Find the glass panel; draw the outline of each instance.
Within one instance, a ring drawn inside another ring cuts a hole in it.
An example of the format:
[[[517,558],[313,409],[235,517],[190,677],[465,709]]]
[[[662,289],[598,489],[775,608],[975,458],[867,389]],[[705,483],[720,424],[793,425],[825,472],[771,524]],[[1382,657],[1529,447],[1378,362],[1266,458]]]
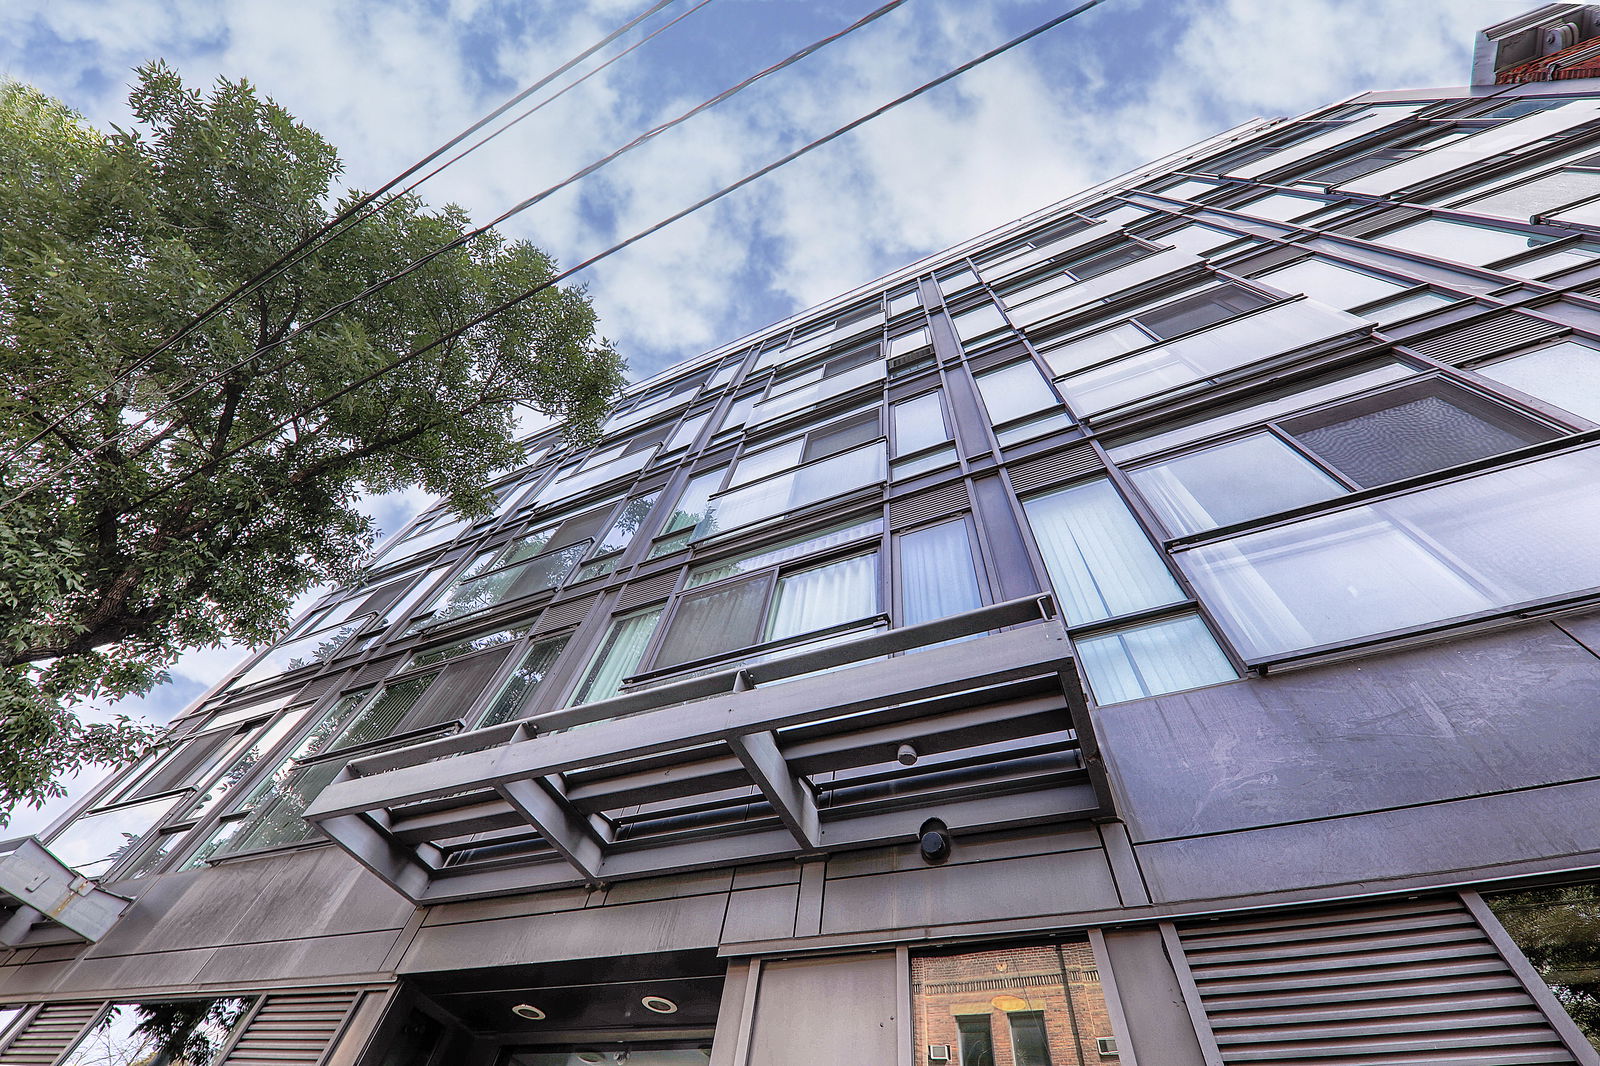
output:
[[[1475,265],[1482,265],[1512,256],[1555,238],[1490,227],[1430,218],[1391,230],[1371,238],[1381,244],[1444,260]]]
[[[877,554],[873,553],[828,564],[784,577],[779,581],[766,634],[767,640],[778,640],[877,614]]]
[[[996,438],[1001,447],[1009,447],[1053,431],[1072,427],[1076,423],[1064,412],[1056,411],[1024,421],[996,431]]]
[[[955,445],[947,445],[916,457],[896,461],[891,464],[891,476],[896,479],[909,478],[953,464],[957,461]]]
[[[185,817],[196,817],[211,809],[260,764],[261,760],[301,724],[305,711],[299,711],[285,716],[257,735],[246,750],[239,754],[204,794],[193,802],[185,813]]]
[[[1104,705],[1237,679],[1237,674],[1208,629],[1197,615],[1183,616],[1082,637],[1074,641],[1096,702]]]
[[[1344,494],[1345,487],[1268,432],[1259,432],[1230,442],[1165,461],[1131,472],[1136,486],[1157,509],[1170,532],[1178,537]]]
[[[1225,283],[1192,295],[1174,300],[1138,314],[1139,324],[1160,338],[1168,339],[1221,322],[1272,302],[1271,298],[1231,283]]]
[[[1565,341],[1554,345],[1474,369],[1476,373],[1545,401],[1590,421],[1600,423],[1600,351],[1575,342]]]
[[[812,462],[859,446],[882,436],[881,419],[878,410],[874,409],[868,413],[837,420],[807,434],[800,462]]]
[[[978,284],[978,278],[970,270],[962,269],[956,272],[940,277],[939,284],[946,296],[953,296]]]
[[[1233,209],[1254,217],[1281,221],[1285,221],[1304,215],[1317,208],[1325,205],[1325,201],[1283,193],[1274,193]]]
[[[664,450],[671,451],[687,446],[693,442],[698,436],[710,417],[710,411],[686,419],[674,432],[667,442]]]
[[[771,581],[763,575],[723,585],[681,598],[654,662],[655,668],[664,668],[758,643]]]
[[[1021,361],[990,371],[974,375],[993,424],[999,425],[1048,408],[1059,407],[1060,403],[1035,364],[1030,361]]]
[[[790,540],[760,551],[698,568],[690,572],[685,587],[689,589],[740,574],[753,572],[871,537],[875,538],[882,532],[882,519],[832,528],[824,532]]]
[[[970,341],[990,333],[1007,327],[1007,323],[997,307],[992,304],[985,304],[973,310],[953,316],[951,320],[957,334],[963,341]]]
[[[1485,894],[1484,900],[1591,1045],[1600,1051],[1600,885],[1576,884]]]
[[[567,643],[567,636],[536,642],[527,650],[497,697],[473,728],[481,728],[495,725],[521,717],[534,694]]]
[[[861,387],[884,380],[887,370],[887,363],[876,355],[876,349],[870,349],[871,362],[842,372],[823,377],[815,383],[794,388],[772,397],[754,408],[748,418],[748,424],[755,425],[776,418],[811,408],[824,401]]]
[[[1527,219],[1553,211],[1563,206],[1600,195],[1600,173],[1589,171],[1563,170],[1542,176],[1501,191],[1456,205],[1457,210],[1473,213]]]
[[[920,293],[916,290],[911,290],[890,298],[888,305],[890,316],[897,316],[921,306]]]
[[[293,769],[280,779],[275,780],[269,792],[260,799],[254,813],[213,855],[239,852],[311,840],[318,831],[301,817],[312,802],[343,768],[344,764],[339,758],[325,761]],[[207,856],[198,853],[190,863]]]
[[[674,507],[673,512],[664,525],[661,533],[666,534],[695,526],[706,516],[707,506],[711,496],[723,479],[725,469],[719,468],[695,476],[689,480]]]
[[[614,620],[610,631],[587,675],[568,702],[568,706],[604,700],[620,691],[623,679],[637,672],[639,662],[662,611],[660,607]]]
[[[378,740],[389,735],[438,676],[438,672],[383,686],[378,695],[342,729],[328,750],[334,750]]]
[[[254,998],[223,998],[154,1003],[113,1003],[97,1023],[90,1028],[61,1062],[63,1066],[209,1066],[218,1061],[234,1030],[240,1026],[254,1003]]]
[[[1181,590],[1109,481],[1102,477],[1023,504],[1066,617],[1072,624],[1082,624],[1181,600]]]
[[[1537,255],[1514,264],[1498,268],[1503,272],[1525,278],[1543,278],[1580,266],[1592,266],[1600,255],[1600,246],[1585,244],[1575,244],[1541,255]]]
[[[913,1046],[918,1049],[917,1063],[926,1063],[925,1048],[944,1046],[951,1049],[951,1066],[994,1066],[998,1063],[1034,1066],[1100,1066],[1114,1057],[1101,1054],[1097,1040],[1114,1036],[1094,954],[1087,941],[1070,939],[1052,943],[912,954],[911,970]]]
[[[945,419],[940,394],[936,391],[891,406],[897,456],[910,454],[950,439],[950,432]]]
[[[423,650],[414,654],[402,669],[408,670],[413,668],[432,665],[521,638],[526,633],[526,629],[508,629],[474,636]]]
[[[890,341],[889,354],[891,359],[895,358],[930,347],[931,343],[929,332],[926,328],[919,328],[912,332],[896,337]]]
[[[716,500],[696,530],[697,539],[795,510],[834,496],[884,480],[885,474],[885,444],[880,441],[725,494]]]
[[[1375,504],[1326,515],[1181,552],[1177,555],[1240,649],[1253,658],[1344,641],[1600,586],[1600,499],[1590,488],[1600,476],[1600,454],[1592,449],[1560,455],[1462,479]]]
[[[1410,286],[1337,265],[1328,261],[1314,258],[1256,276],[1258,280],[1288,292],[1308,295],[1333,307],[1347,309],[1400,293]]]
[[[800,436],[771,447],[753,451],[741,455],[729,480],[729,488],[778,473],[799,464],[805,445],[805,438]]]
[[[900,585],[902,606],[900,624],[909,626],[978,608],[982,603],[975,570],[973,553],[966,522],[960,518],[899,536]]]
[[[1105,330],[1049,348],[1042,348],[1040,353],[1057,376],[1073,372],[1151,344],[1154,338],[1132,322],[1126,322]]]
[[[1167,244],[1187,254],[1203,257],[1209,252],[1240,240],[1240,235],[1197,224],[1189,224],[1168,233],[1149,238],[1155,242]]]
[[[1425,384],[1400,389],[1285,422],[1283,427],[1312,452],[1361,486],[1370,487],[1508,451],[1550,436],[1483,403],[1473,403],[1463,396],[1453,396],[1437,385]]]
[[[591,554],[598,555],[622,550],[629,546],[638,530],[648,516],[660,493],[651,493],[628,501],[592,550]]]
[[[1456,302],[1456,298],[1429,291],[1417,294],[1371,308],[1362,313],[1361,317],[1369,319],[1381,324],[1390,324],[1435,310],[1439,308]]]
[[[341,650],[351,637],[371,620],[371,616],[363,616],[342,625],[326,628],[280,645],[269,652],[234,682],[235,687],[248,685],[293,670],[329,661]]]
[[[131,805],[78,818],[61,833],[48,842],[48,848],[57,858],[86,877],[96,877],[105,873],[184,797],[175,795]]]

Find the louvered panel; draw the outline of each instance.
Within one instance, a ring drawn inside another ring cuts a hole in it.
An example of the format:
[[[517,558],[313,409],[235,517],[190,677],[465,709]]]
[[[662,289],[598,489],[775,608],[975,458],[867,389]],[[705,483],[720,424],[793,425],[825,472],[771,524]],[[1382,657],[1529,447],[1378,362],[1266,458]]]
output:
[[[958,481],[949,485],[917,494],[891,502],[889,510],[891,528],[903,527],[966,510],[970,504],[965,482]]]
[[[50,1004],[43,1007],[23,1032],[18,1035],[0,1057],[2,1066],[38,1066],[55,1062],[100,1012],[101,1003],[87,1003]]]
[[[1458,363],[1473,358],[1494,354],[1567,332],[1567,327],[1523,315],[1509,314],[1478,322],[1466,328],[1408,343],[1413,350],[1446,363]]]
[[[318,698],[324,694],[336,684],[343,674],[337,673],[316,678],[303,687],[296,695],[293,702],[302,702]]]
[[[1387,209],[1361,219],[1353,220],[1335,228],[1335,231],[1349,236],[1366,237],[1392,226],[1424,216],[1427,212],[1416,208],[1396,207]]]
[[[314,1066],[323,1060],[356,999],[356,992],[340,992],[327,994],[271,995],[256,1013],[225,1060],[222,1066]]]
[[[677,570],[671,570],[658,576],[632,583],[624,587],[620,595],[616,610],[625,611],[655,600],[664,598],[670,594],[676,583],[678,574]]]
[[[353,687],[370,683],[381,679],[393,672],[398,664],[396,658],[392,657],[364,665],[348,684]]]
[[[580,621],[596,603],[596,596],[588,596],[562,603],[554,604],[543,613],[531,631],[536,635],[565,628]]]
[[[1103,468],[1093,448],[1088,445],[1079,445],[1046,457],[1011,467],[1011,479],[1014,490],[1019,493],[1093,473]]]
[[[1224,1063],[1313,1063],[1323,1066],[1504,1066],[1523,1063],[1574,1063],[1570,1054],[1469,911],[1457,899],[1445,898],[1181,925],[1178,936]]]

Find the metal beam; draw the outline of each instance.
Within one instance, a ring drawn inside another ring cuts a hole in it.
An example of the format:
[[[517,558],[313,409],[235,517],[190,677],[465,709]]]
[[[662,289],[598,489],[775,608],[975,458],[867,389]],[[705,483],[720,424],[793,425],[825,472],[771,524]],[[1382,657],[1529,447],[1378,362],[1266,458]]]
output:
[[[496,789],[587,882],[599,883],[605,856],[603,843],[588,819],[552,794],[543,780],[516,780],[497,783]]]
[[[731,737],[727,742],[801,848],[815,849],[821,837],[819,818],[815,800],[807,784],[791,772],[778,746],[776,735],[768,730],[760,733]]]

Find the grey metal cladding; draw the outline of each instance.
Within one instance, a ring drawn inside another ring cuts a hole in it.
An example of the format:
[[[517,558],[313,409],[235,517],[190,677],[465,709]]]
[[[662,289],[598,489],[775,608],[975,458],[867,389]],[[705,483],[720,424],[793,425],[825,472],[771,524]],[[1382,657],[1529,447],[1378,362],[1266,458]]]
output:
[[[269,995],[249,1021],[245,1029],[219,1066],[314,1066],[322,1062],[354,1006],[359,993],[342,991],[322,994]]]
[[[1525,315],[1509,313],[1486,318],[1466,327],[1421,340],[1408,342],[1408,346],[1419,353],[1448,363],[1456,363],[1471,358],[1495,354],[1568,332],[1567,327]]]
[[[1183,923],[1176,931],[1223,1064],[1363,1063],[1420,1063],[1456,1066],[1578,1062],[1460,898],[1445,896],[1294,913],[1266,912],[1242,918]]]
[[[0,1066],[48,1066],[56,1061],[100,1013],[100,1002],[46,1004],[0,1054]]]

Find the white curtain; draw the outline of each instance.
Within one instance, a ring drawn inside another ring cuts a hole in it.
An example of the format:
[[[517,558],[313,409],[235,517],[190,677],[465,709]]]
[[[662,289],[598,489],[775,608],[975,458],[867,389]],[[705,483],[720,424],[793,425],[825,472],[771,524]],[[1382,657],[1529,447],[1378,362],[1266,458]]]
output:
[[[657,608],[615,620],[610,631],[587,676],[569,701],[570,706],[603,700],[618,693],[624,678],[634,673],[661,613],[661,609]]]
[[[872,553],[832,563],[785,577],[779,583],[766,638],[772,640],[782,639],[871,615],[877,612],[877,553]]]
[[[965,521],[958,519],[899,536],[902,613],[900,625],[913,625],[973,609],[982,605]]]
[[[1027,503],[1025,508],[1068,622],[1082,624],[1176,601],[1183,597],[1180,589],[1108,480],[1100,478]]]
[[[1198,616],[1190,615],[1076,640],[1076,645],[1097,703],[1108,704],[1236,679],[1237,675]]]

